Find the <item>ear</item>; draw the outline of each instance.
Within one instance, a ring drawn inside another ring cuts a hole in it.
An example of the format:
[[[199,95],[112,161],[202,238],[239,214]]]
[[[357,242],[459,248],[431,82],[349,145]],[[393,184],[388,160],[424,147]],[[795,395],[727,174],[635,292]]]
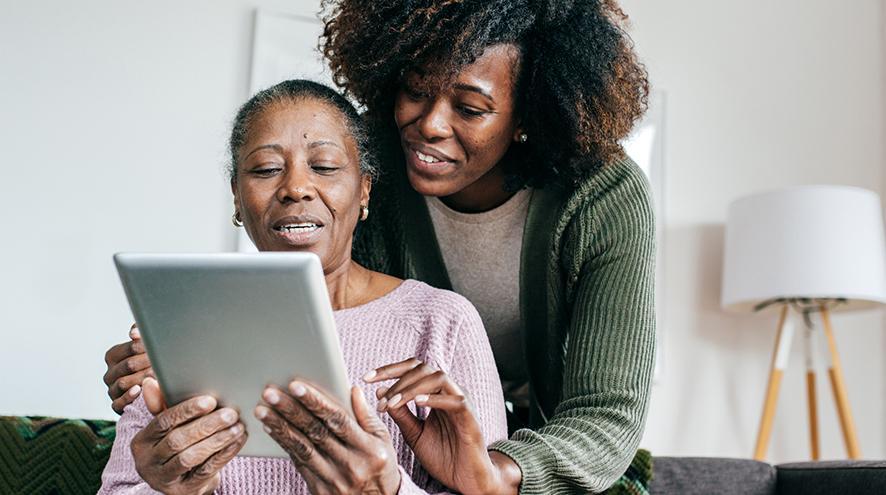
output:
[[[360,204],[369,206],[370,195],[372,184],[371,176],[367,174],[363,174],[361,177],[360,194]]]
[[[235,210],[239,204],[239,200],[238,183],[236,178],[232,177],[230,180],[231,191],[233,195],[233,199]]]
[[[515,129],[513,134],[512,137],[512,141],[518,143],[520,143],[520,137],[524,132],[524,131],[521,125],[518,125]]]

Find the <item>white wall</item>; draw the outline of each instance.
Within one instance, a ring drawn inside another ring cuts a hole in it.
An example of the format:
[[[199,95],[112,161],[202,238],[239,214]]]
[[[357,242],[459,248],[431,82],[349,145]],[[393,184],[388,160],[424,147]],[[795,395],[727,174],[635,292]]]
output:
[[[750,457],[753,450],[775,334],[776,314],[729,315],[719,309],[723,224],[728,203],[741,195],[764,189],[801,184],[843,184],[867,187],[883,195],[886,188],[884,137],[886,133],[883,78],[886,49],[883,44],[882,0],[861,0],[849,3],[820,0],[712,2],[622,0],[623,7],[632,18],[634,39],[656,86],[668,95],[666,130],[667,219],[665,273],[664,374],[655,389],[643,445],[658,454]],[[884,322],[881,312],[834,316],[835,329],[863,454],[867,457],[886,457]],[[784,379],[768,458],[778,462],[809,459],[804,371],[801,341],[796,339],[791,366]],[[818,378],[823,458],[846,457],[826,375]]]
[[[131,317],[110,259],[115,251],[220,251],[233,247],[230,192],[222,171],[229,120],[247,94],[253,11],[254,7],[312,11],[315,2],[226,0],[174,1],[89,1],[37,0],[26,2],[0,2],[0,202],[2,217],[0,300],[0,414],[37,414],[113,418],[101,379],[104,369],[102,354],[107,347],[126,338]]]
[[[103,350],[124,338],[131,319],[109,255],[125,250],[213,251],[231,248],[230,197],[221,171],[228,121],[246,94],[253,7],[309,13],[315,1],[270,0],[116,1],[71,2],[67,1],[0,2],[0,171],[0,208],[4,232],[0,245],[0,414],[35,414],[113,418],[101,381]],[[658,454],[750,456],[757,427],[775,323],[774,315],[727,316],[718,309],[723,222],[728,201],[755,190],[786,185],[820,183],[851,184],[886,192],[884,57],[882,0],[857,0],[850,11],[842,1],[622,1],[634,24],[634,37],[656,85],[668,93],[667,139],[668,215],[666,254],[664,374],[656,387],[644,444]],[[863,451],[867,457],[886,457],[884,319],[877,312],[834,318]],[[807,458],[806,415],[801,366],[793,366],[785,377],[770,458],[779,461]],[[829,392],[820,381],[824,456],[844,456]]]

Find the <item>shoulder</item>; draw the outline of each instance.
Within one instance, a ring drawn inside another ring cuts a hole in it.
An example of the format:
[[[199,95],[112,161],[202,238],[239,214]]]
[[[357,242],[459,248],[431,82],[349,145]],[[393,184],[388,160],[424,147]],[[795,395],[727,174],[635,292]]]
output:
[[[607,165],[581,181],[569,193],[569,197],[564,207],[561,221],[567,228],[566,234],[582,237],[592,234],[600,235],[605,234],[610,237],[622,237],[653,232],[655,223],[652,197],[648,180],[644,172],[629,157],[625,156],[620,159]]]
[[[402,281],[404,294],[398,301],[398,308],[400,312],[408,315],[415,320],[422,322],[427,325],[451,327],[456,326],[479,317],[476,309],[466,298],[454,292],[433,287],[423,282],[412,279]]]
[[[409,279],[403,282],[406,293],[398,302],[396,312],[398,317],[403,319],[420,335],[420,339],[426,344],[430,355],[438,357],[441,364],[450,362],[455,349],[461,341],[485,340],[486,336],[482,321],[475,307],[464,297],[454,292],[433,287],[423,282]]]
[[[558,245],[561,250],[561,267],[570,274],[570,279],[575,279],[589,260],[605,254],[609,257],[618,257],[622,255],[647,256],[655,242],[655,220],[652,199],[648,180],[644,172],[628,156],[624,157],[601,168],[575,185],[568,193],[559,220],[559,232]]]
[[[611,210],[615,211],[626,210],[651,210],[652,203],[649,184],[647,176],[631,158],[624,156],[619,159],[600,168],[592,174],[580,181],[572,192],[572,200],[580,204],[582,213],[586,213],[590,209],[601,211]]]

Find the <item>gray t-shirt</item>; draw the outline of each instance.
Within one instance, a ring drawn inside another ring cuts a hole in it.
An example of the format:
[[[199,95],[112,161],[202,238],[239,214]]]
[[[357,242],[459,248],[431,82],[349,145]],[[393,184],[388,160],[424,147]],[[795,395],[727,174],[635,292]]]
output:
[[[528,380],[519,303],[520,295],[519,279],[523,232],[531,194],[531,189],[524,189],[495,209],[480,213],[463,213],[452,210],[436,197],[425,197],[444,262],[454,291],[464,296],[477,308],[487,332],[501,379],[506,400],[523,407],[529,407]]]

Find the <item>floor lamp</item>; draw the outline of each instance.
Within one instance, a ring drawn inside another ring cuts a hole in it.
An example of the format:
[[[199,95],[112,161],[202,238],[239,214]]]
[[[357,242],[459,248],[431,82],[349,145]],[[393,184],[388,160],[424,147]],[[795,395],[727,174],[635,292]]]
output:
[[[783,372],[786,367],[797,320],[804,328],[807,373],[806,378],[810,423],[811,456],[814,461],[819,458],[815,369],[817,360],[818,324],[822,327],[827,347],[828,373],[849,458],[855,459],[861,456],[830,316],[832,312],[867,309],[886,303],[886,242],[884,238],[882,207],[878,195],[865,189],[839,186],[806,186],[751,195],[730,204],[727,217],[721,306],[731,311],[759,311],[769,308],[778,308],[780,314],[761,420],[755,445],[754,458],[760,460],[765,458]]]

